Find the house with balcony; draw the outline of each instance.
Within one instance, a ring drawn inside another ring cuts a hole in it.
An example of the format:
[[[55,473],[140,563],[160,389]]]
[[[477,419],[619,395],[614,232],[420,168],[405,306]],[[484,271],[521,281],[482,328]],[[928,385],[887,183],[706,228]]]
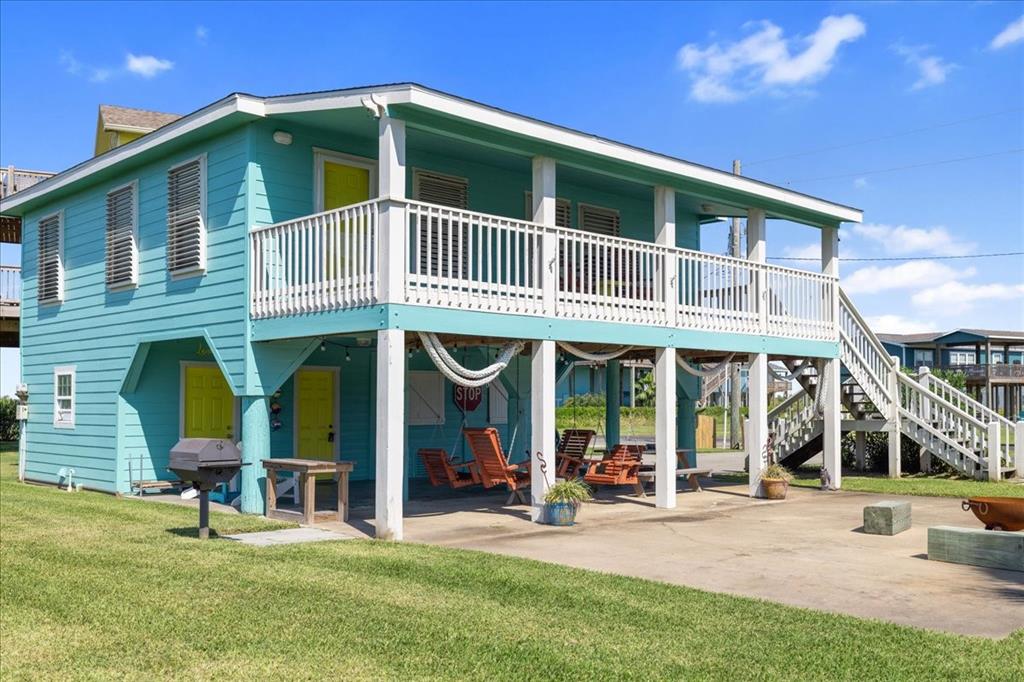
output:
[[[503,110],[411,83],[270,97],[233,94],[2,201],[0,212],[24,221],[22,370],[29,394],[23,465],[25,479],[54,482],[69,467],[86,487],[125,494],[137,478],[167,478],[168,451],[181,436],[241,440],[240,504],[243,512],[264,512],[265,458],[298,457],[353,461],[353,479],[371,481],[376,535],[400,539],[409,480],[423,476],[419,448],[464,449],[463,426],[494,426],[510,461],[527,460],[533,516],[555,475],[555,383],[567,364],[581,360],[650,362],[656,379],[655,503],[664,509],[676,506],[676,450],[692,447],[701,382],[731,360],[748,363],[750,493],[760,494],[759,472],[773,454],[768,413],[769,362],[800,377],[814,405],[789,403],[772,427],[784,436],[811,422],[833,485],[841,485],[839,446],[845,408],[842,363],[891,433],[931,428],[919,412],[921,388],[899,384],[892,360],[838,287],[838,235],[842,224],[862,220],[857,209]],[[821,271],[798,270],[765,263],[768,226],[779,219],[801,224],[821,242]],[[745,259],[701,251],[701,225],[731,215],[748,220]],[[996,476],[1013,460],[981,437],[968,448],[957,441],[944,456]],[[607,422],[616,430],[621,391],[609,391]],[[471,408],[455,397],[466,385],[481,389]]]

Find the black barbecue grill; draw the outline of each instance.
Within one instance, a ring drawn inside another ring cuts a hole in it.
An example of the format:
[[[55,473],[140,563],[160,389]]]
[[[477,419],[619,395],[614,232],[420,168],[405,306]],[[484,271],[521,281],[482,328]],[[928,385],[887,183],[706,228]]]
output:
[[[239,471],[242,465],[240,450],[231,440],[212,438],[186,438],[178,441],[170,452],[169,469],[181,479],[192,483],[193,487],[199,491],[200,508],[199,529],[199,537],[204,540],[209,534],[209,492],[218,485],[230,481]]]

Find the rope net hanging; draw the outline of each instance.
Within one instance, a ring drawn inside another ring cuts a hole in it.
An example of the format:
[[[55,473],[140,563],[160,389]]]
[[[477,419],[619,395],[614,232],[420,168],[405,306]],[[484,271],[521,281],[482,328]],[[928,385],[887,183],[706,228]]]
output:
[[[513,357],[522,351],[524,346],[523,342],[517,341],[507,344],[501,348],[494,363],[480,370],[472,370],[464,367],[449,354],[435,334],[431,333],[418,332],[419,337],[429,357],[441,373],[454,383],[464,387],[480,387],[491,383],[506,368]]]

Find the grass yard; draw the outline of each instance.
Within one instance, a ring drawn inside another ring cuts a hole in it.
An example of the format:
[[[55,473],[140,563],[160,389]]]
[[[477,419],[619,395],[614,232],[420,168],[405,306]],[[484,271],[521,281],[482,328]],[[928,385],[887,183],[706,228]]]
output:
[[[888,679],[956,679],[1019,680],[1024,672],[1024,630],[1000,641],[946,635],[622,577],[485,554],[415,545],[354,541],[262,548],[243,547],[223,540],[196,541],[194,510],[85,492],[76,494],[16,483],[13,452],[0,455],[0,676],[5,680],[70,678],[371,679]],[[235,515],[212,514],[211,525],[221,533],[278,525]]]
[[[1005,482],[989,482],[944,475],[915,474],[903,476],[899,479],[890,479],[883,475],[856,475],[844,474],[842,481],[842,489],[848,491],[899,495],[967,498],[977,496],[999,496],[1024,497],[1024,484]],[[802,469],[796,472],[791,485],[804,487],[817,488],[820,484],[817,470]],[[714,479],[742,482],[747,482],[747,475],[716,474]]]

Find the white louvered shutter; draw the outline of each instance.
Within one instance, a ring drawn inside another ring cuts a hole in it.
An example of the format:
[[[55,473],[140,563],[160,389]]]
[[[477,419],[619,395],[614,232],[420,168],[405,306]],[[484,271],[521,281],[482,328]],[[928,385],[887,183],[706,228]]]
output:
[[[579,218],[580,228],[589,232],[616,237],[620,236],[620,219],[619,212],[613,209],[580,204],[579,209]]]
[[[423,217],[421,227],[419,266],[421,274],[446,277],[453,276],[468,277],[469,267],[467,250],[469,226],[452,224],[447,220],[429,219]],[[468,210],[468,180],[462,178],[426,171],[416,170],[414,178],[414,200],[464,210]],[[462,273],[449,272],[449,263],[456,264]],[[452,253],[452,249],[458,249],[460,240],[463,246],[460,253]],[[428,262],[428,240],[430,244]],[[458,237],[461,230],[461,241]]]
[[[39,303],[58,302],[63,300],[64,279],[62,245],[62,215],[58,213],[40,220],[38,226],[38,290],[37,295]]]
[[[137,275],[136,212],[136,186],[134,183],[108,193],[106,200],[106,283],[108,287],[113,288],[136,285],[138,280]]]
[[[601,207],[581,204],[578,208],[580,230],[606,236],[616,237],[620,236],[620,216],[617,210]],[[614,287],[613,282],[621,278],[623,274],[619,270],[617,259],[612,259],[608,263],[608,255],[609,249],[599,247],[591,251],[591,257],[584,260],[583,266],[588,270],[587,276],[593,280],[595,285],[602,291],[614,291],[608,287]]]
[[[556,198],[556,202],[555,225],[559,227],[568,228],[571,226],[571,200],[562,198]],[[532,192],[527,191],[526,194],[526,220],[533,221],[533,209]]]
[[[205,269],[206,228],[205,224],[203,192],[203,158],[198,158],[172,169],[168,173],[168,193],[167,216],[168,231],[167,252],[168,269],[172,274],[196,272]]]

